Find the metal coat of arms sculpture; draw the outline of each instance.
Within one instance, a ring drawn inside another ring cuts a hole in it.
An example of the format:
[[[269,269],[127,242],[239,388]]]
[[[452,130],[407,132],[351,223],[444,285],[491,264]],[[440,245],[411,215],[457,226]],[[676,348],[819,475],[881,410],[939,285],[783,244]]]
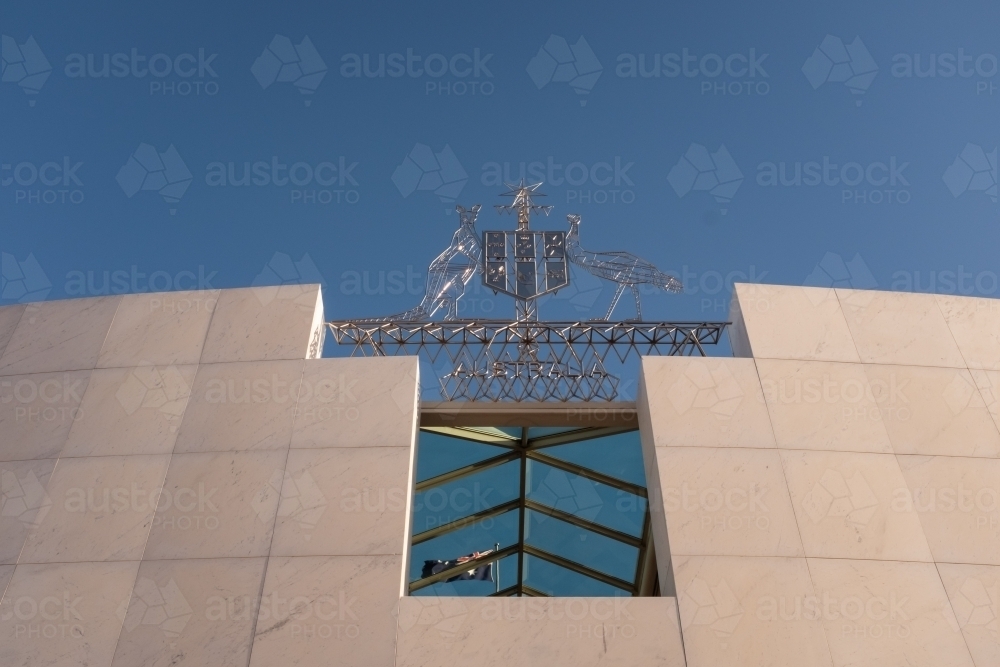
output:
[[[445,352],[453,368],[440,379],[442,396],[448,400],[526,401],[616,400],[620,381],[604,367],[610,356],[622,364],[630,354],[705,355],[703,345],[718,343],[726,322],[642,322],[639,285],[648,284],[669,292],[681,292],[681,282],[627,251],[593,252],[581,248],[579,237],[580,215],[567,215],[568,231],[531,230],[531,215],[550,213],[553,207],[535,203],[540,183],[528,185],[522,181],[503,195],[513,197],[513,202],[495,207],[500,214],[517,214],[517,229],[484,231],[481,242],[474,227],[481,205],[467,209],[458,205],[459,229],[454,233],[451,245],[430,263],[423,300],[413,309],[388,317],[327,323],[337,343],[354,346],[355,355],[424,354],[434,363]],[[617,285],[606,316],[585,322],[541,322],[538,317],[538,299],[570,285],[570,264]],[[469,282],[478,274],[486,288],[513,297],[516,306],[513,320],[461,320],[458,306]],[[627,287],[635,299],[636,319],[619,322],[608,321]],[[442,320],[431,320],[441,310]]]

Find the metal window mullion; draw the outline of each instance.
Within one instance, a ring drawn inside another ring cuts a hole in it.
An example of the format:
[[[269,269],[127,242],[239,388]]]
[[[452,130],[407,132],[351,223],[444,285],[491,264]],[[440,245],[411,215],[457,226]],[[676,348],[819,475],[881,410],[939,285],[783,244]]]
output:
[[[525,503],[527,509],[548,515],[557,519],[628,545],[640,549],[644,546],[643,540],[617,530],[609,528],[526,498]]]
[[[486,444],[509,449],[516,448],[519,443],[519,439],[515,438],[505,438],[500,436],[482,433],[482,432],[459,427],[443,426],[422,426],[419,430],[438,434],[456,439],[472,441],[481,444]]]
[[[565,444],[575,443],[597,438],[635,431],[635,426],[622,426],[618,427],[583,427],[571,431],[534,438],[528,441],[528,449],[535,450]]]
[[[443,571],[433,575],[409,583],[409,593],[422,589],[451,577],[489,563],[500,560],[514,554],[517,550],[516,545],[512,545],[489,555],[474,559]]]
[[[647,498],[647,492],[645,488],[575,464],[567,462],[537,451],[528,450],[527,456],[532,459],[548,465],[614,488],[626,491],[642,498]]]
[[[644,514],[642,534],[642,541],[636,566],[636,570],[634,579],[637,590],[641,590],[642,586],[643,573],[645,572],[647,565],[645,561],[650,551],[649,547],[651,539],[651,527],[649,507],[647,502],[646,510]]]
[[[523,593],[524,593],[531,597],[550,597],[549,595],[536,589],[526,585],[521,587],[523,588]]]
[[[525,512],[527,465],[527,439],[528,427],[522,427],[522,433],[520,455],[520,481],[518,539],[517,566],[517,583],[519,596],[524,596],[524,562],[525,530],[527,517]]]
[[[475,513],[422,532],[412,536],[411,542],[414,546],[488,518],[495,517],[520,507],[520,499],[515,499]]]
[[[510,451],[495,457],[478,462],[416,483],[414,488],[416,493],[422,492],[426,490],[503,464],[520,458],[520,451]]]
[[[629,592],[634,595],[636,591],[634,584],[588,567],[584,565],[530,545],[525,544],[522,549],[524,553],[531,555],[582,575],[602,582],[612,586]]]

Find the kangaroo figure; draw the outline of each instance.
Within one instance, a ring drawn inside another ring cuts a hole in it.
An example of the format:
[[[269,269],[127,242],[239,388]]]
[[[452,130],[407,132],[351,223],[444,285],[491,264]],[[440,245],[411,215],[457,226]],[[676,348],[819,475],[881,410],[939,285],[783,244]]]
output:
[[[461,206],[455,206],[460,219],[459,227],[454,234],[450,246],[434,259],[429,266],[424,296],[419,305],[405,312],[388,317],[357,320],[363,322],[419,321],[430,319],[438,310],[445,309],[445,320],[458,320],[458,301],[464,295],[466,285],[480,270],[482,253],[480,240],[475,229],[475,222],[481,207],[478,203],[468,210]]]
[[[661,272],[652,264],[630,253],[618,251],[606,252],[594,252],[583,249],[580,245],[579,236],[580,215],[571,214],[567,216],[570,230],[566,237],[566,253],[571,262],[597,277],[617,283],[618,285],[607,313],[601,321],[608,321],[626,287],[630,288],[634,296],[638,320],[642,320],[639,290],[637,284],[652,284],[669,292],[678,293],[683,289],[682,284],[675,278]]]

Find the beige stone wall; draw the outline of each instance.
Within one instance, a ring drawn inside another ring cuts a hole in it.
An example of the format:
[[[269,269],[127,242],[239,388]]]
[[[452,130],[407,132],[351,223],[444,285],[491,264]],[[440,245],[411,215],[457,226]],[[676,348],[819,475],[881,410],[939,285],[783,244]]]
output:
[[[0,307],[0,568],[0,665],[122,667],[165,665],[393,665],[397,602],[402,591],[416,425],[417,367],[416,359],[321,359],[323,310],[319,285],[118,296]]]
[[[661,598],[497,598],[415,597],[401,599],[397,645],[397,667],[472,667],[616,665],[654,665],[668,667],[684,667],[684,658],[674,601]]]
[[[937,295],[737,284],[732,305],[734,359],[644,357],[639,406],[651,496],[659,569],[674,575],[688,667],[805,665],[860,666],[910,665],[987,667],[1000,664],[1000,389],[1000,301]]]
[[[651,664],[701,666],[908,665],[995,667],[1000,659],[1000,306],[988,299],[738,284],[733,303],[733,358],[644,358],[639,407],[662,599],[563,598],[512,600],[404,596],[419,388],[416,358],[320,359],[323,314],[318,286],[119,296],[0,307],[0,665],[40,665],[470,665]]]

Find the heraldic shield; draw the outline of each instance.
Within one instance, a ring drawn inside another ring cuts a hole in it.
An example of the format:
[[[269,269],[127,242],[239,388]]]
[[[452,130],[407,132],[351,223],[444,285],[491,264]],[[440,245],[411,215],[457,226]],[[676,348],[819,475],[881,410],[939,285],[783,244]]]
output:
[[[566,250],[566,233],[560,232],[519,230],[515,231],[484,231],[483,254],[483,283],[496,292],[502,292],[518,299],[530,300],[569,285],[569,275]]]

